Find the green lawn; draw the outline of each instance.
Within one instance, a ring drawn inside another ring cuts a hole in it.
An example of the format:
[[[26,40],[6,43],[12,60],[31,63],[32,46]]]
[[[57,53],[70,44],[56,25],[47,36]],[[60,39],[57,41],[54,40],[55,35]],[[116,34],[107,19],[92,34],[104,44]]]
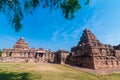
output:
[[[75,69],[72,68],[64,65],[54,64],[50,64],[34,63],[0,63],[0,80],[120,80],[120,73],[115,74],[103,75],[98,76],[90,73],[85,72]]]

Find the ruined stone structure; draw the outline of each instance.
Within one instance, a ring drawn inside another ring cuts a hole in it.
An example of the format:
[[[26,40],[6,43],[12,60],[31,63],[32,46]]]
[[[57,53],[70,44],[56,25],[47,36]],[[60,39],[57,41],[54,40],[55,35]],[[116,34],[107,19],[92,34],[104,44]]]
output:
[[[103,44],[98,40],[97,40],[95,36],[90,30],[86,29],[85,29],[79,42],[78,41],[78,45],[71,48],[71,52],[69,55],[69,52],[64,50],[59,50],[53,53],[52,51],[48,50],[44,50],[43,48],[39,48],[38,50],[34,48],[29,48],[28,44],[29,43],[25,42],[24,38],[20,38],[13,47],[12,49],[3,49],[2,57],[0,58],[0,62],[52,62],[62,64],[66,63],[68,64],[75,65],[88,68],[96,69],[113,68],[120,68],[120,45],[116,46],[106,45],[108,44]]]
[[[39,48],[37,51],[35,48],[29,48],[28,44],[29,43],[25,42],[24,38],[20,38],[13,47],[12,49],[3,49],[2,57],[0,61],[5,62],[44,62],[53,61],[54,58],[50,56],[54,55],[52,54],[54,53],[49,50],[44,50],[43,48]]]
[[[55,56],[54,59],[54,63],[63,64],[65,64],[66,60],[67,62],[67,57],[69,54],[69,52],[64,50],[59,50],[55,52],[54,55]]]
[[[71,54],[69,56],[69,60],[67,62],[72,65],[77,65],[83,67],[91,68],[95,69],[110,68],[120,68],[120,45],[116,46],[114,46],[103,44],[98,40],[97,40],[95,36],[90,30],[86,29],[85,29],[79,42],[77,46],[74,46],[71,50]]]

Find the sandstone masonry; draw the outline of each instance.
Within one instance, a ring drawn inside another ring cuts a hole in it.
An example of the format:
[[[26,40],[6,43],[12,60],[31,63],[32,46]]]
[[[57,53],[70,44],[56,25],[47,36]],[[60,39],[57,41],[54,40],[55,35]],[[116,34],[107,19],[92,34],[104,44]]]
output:
[[[29,48],[28,44],[29,43],[25,42],[24,38],[20,38],[15,44],[13,47],[14,48],[8,49],[3,49],[2,58],[1,57],[1,62],[44,62],[53,61],[53,59],[54,59],[52,55],[54,55],[52,54],[54,53],[49,50],[44,50],[43,48],[39,48],[38,50],[34,48]]]
[[[2,57],[0,58],[0,62],[49,62],[63,64],[67,63],[67,64],[79,66],[87,68],[98,69],[118,68],[120,68],[120,45],[116,46],[106,45],[108,44],[102,44],[95,36],[90,30],[86,29],[83,31],[82,38],[81,36],[80,40],[77,45],[71,48],[71,52],[69,55],[69,52],[64,50],[59,50],[55,52],[53,52],[49,50],[44,50],[43,48],[39,48],[38,50],[34,48],[29,48],[28,44],[29,43],[25,42],[24,38],[20,38],[13,47],[14,48],[8,49],[3,49]]]
[[[120,45],[116,46],[106,45],[108,44],[103,44],[98,40],[97,40],[95,36],[90,30],[86,29],[85,29],[79,42],[78,41],[78,45],[71,48],[71,54],[69,56],[69,60],[67,62],[68,64],[75,65],[83,67],[91,68],[95,69],[108,68],[120,68]]]

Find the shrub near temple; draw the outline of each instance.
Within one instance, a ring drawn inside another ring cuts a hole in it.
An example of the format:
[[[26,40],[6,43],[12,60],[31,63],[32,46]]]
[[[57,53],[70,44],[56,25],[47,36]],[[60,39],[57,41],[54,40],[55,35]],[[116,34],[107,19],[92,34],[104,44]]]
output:
[[[0,58],[2,54],[1,48],[0,51]]]

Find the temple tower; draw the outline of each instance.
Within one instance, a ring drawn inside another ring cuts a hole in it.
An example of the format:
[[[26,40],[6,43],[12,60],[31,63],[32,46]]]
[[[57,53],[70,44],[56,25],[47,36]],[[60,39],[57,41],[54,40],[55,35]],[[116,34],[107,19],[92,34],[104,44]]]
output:
[[[71,51],[73,54],[74,52],[73,56],[77,56],[78,60],[78,61],[79,62],[75,61],[76,64],[81,66],[91,68],[95,68],[94,63],[94,56],[99,55],[100,51],[99,53],[99,46],[103,46],[102,45],[99,41],[91,31],[87,29],[86,28],[83,32],[82,37],[81,36],[79,43],[78,41],[78,45],[72,48]]]
[[[14,48],[24,49],[28,49],[29,47],[28,48],[28,44],[29,43],[25,42],[24,38],[20,38],[13,47]]]

